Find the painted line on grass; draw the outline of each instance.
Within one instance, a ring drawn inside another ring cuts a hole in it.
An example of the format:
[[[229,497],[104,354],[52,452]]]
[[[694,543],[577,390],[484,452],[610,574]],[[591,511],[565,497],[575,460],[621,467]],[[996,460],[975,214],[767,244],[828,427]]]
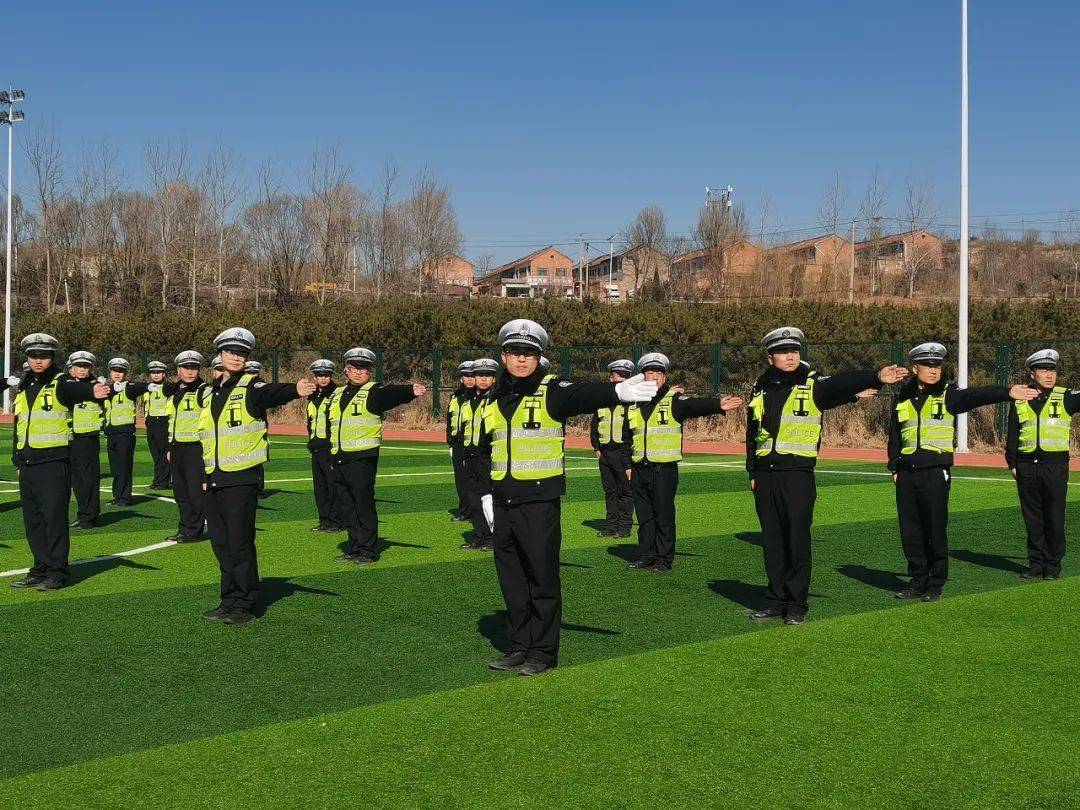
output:
[[[158,543],[129,550],[72,561],[70,565],[78,565],[129,557],[177,545],[176,541],[163,541]],[[30,568],[21,568],[0,572],[0,577],[7,577],[28,574]]]

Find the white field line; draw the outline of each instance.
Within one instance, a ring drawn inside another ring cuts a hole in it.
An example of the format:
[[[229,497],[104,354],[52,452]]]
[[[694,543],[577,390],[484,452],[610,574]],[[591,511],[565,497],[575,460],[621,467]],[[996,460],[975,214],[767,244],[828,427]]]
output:
[[[72,561],[69,565],[78,565],[114,559],[129,557],[165,548],[171,546],[177,545],[176,541],[163,541],[158,543],[125,551],[78,560]],[[29,573],[29,568],[21,568],[0,572],[0,577],[6,577],[22,575]]]

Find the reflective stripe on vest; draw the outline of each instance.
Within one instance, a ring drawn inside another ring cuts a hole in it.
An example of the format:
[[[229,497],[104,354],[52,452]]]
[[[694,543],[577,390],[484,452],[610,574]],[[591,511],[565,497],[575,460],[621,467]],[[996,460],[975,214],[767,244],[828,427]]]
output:
[[[455,394],[450,397],[448,408],[448,438],[453,439],[459,437],[461,428],[460,413],[463,404],[458,395]]]
[[[72,438],[71,423],[72,415],[70,410],[60,402],[57,395],[61,375],[57,375],[36,394],[32,407],[28,407],[26,391],[19,391],[14,400],[14,407],[16,442],[17,449],[46,449],[67,446]]]
[[[99,432],[102,426],[103,418],[103,410],[101,404],[97,402],[89,401],[76,404],[72,410],[72,430],[75,435],[87,435]]]
[[[815,404],[813,395],[815,382],[814,377],[809,377],[806,383],[792,387],[782,408],[778,433],[774,438],[764,426],[764,393],[759,393],[752,399],[749,407],[751,415],[758,421],[755,455],[761,458],[772,453],[812,458],[817,456],[820,444],[822,420],[822,412]]]
[[[145,414],[148,417],[164,417],[169,415],[169,405],[171,398],[162,389],[155,391],[148,391],[144,400]]]
[[[1038,449],[1049,452],[1068,452],[1070,448],[1071,417],[1066,410],[1064,402],[1065,387],[1054,387],[1049,395],[1041,411],[1036,412],[1027,401],[1016,401],[1015,406],[1019,424],[1019,433],[1018,452],[1029,454]]]
[[[463,446],[472,447],[479,445],[486,412],[492,402],[485,393],[481,398],[462,406],[462,416],[466,415],[466,407],[468,407],[468,421],[462,420],[462,428]]]
[[[458,431],[457,435],[461,439],[464,446],[471,446],[472,436],[472,428],[474,417],[478,416],[476,409],[477,402],[470,397],[460,404],[458,416]]]
[[[367,410],[367,399],[375,383],[369,381],[358,389],[343,413],[341,403],[343,394],[350,387],[344,386],[336,391],[329,411],[331,447],[332,453],[357,452],[378,448],[381,443],[382,417]]]
[[[682,461],[682,426],[673,416],[674,393],[669,390],[656,405],[646,421],[638,403],[632,404],[628,410],[628,415],[632,439],[631,459],[636,462],[668,463]]]
[[[612,444],[619,444],[623,442],[624,426],[626,415],[626,409],[622,406],[617,406],[613,408],[602,408],[596,412],[598,441],[601,446]]]
[[[938,395],[928,395],[918,411],[910,399],[898,402],[895,408],[900,429],[901,455],[911,455],[919,449],[940,453],[953,453],[955,445],[955,417],[947,410],[945,393]]]
[[[484,411],[483,421],[492,438],[492,479],[500,481],[509,477],[516,480],[539,480],[561,476],[564,471],[564,425],[549,414],[546,404],[548,379],[555,375],[545,377],[534,394],[522,398],[508,421],[494,400]]]
[[[135,424],[136,412],[135,401],[128,396],[126,386],[122,391],[115,393],[104,401],[105,415],[105,423],[107,427],[131,425]]]
[[[200,440],[199,430],[201,415],[201,405],[199,401],[199,388],[184,391],[179,401],[170,407],[169,420],[169,438],[171,442],[182,443],[194,443]]]
[[[309,440],[316,439],[329,439],[328,426],[328,413],[334,396],[332,392],[331,394],[323,397],[317,401],[309,400],[308,405],[308,434]]]
[[[199,436],[202,446],[205,471],[209,474],[215,471],[234,472],[254,467],[266,462],[268,455],[267,424],[264,420],[253,417],[247,409],[247,396],[251,385],[257,378],[252,374],[244,374],[230,392],[219,416],[215,420],[212,410],[213,395],[208,394],[203,397],[199,423]]]

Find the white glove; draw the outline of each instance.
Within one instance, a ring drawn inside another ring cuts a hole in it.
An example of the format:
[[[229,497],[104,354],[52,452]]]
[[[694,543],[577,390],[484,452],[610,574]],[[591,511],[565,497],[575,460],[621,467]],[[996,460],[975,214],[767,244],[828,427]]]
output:
[[[108,380],[103,376],[99,376],[96,380],[97,384],[107,385],[108,384]]]
[[[490,494],[486,494],[481,497],[482,510],[490,531],[493,532],[494,526],[493,496]]]
[[[161,390],[163,386],[159,383],[149,383],[146,389],[150,392],[156,392]]]
[[[18,376],[12,375],[6,378],[6,382],[8,386],[13,388],[18,387],[21,382],[21,380]]]
[[[124,382],[114,382],[112,386],[114,392],[120,393],[126,388],[127,382],[123,381]]]
[[[653,399],[657,393],[658,387],[654,381],[646,381],[643,374],[639,373],[615,385],[615,391],[620,401],[624,403],[647,402]]]

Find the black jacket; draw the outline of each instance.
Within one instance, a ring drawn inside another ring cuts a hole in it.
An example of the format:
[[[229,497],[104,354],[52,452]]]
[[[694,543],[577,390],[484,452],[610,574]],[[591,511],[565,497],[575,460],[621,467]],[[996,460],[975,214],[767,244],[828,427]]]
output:
[[[323,439],[312,438],[312,420],[309,413],[306,419],[309,438],[306,447],[311,451],[324,451],[330,449],[329,430],[329,419],[327,414],[321,416],[325,423],[327,438]],[[332,379],[324,388],[318,388],[309,398],[309,404],[313,404],[318,408],[324,400],[329,399],[339,387]]]
[[[255,381],[248,386],[245,404],[247,411],[252,417],[265,420],[268,409],[281,406],[299,398],[295,383],[267,383]],[[231,472],[216,470],[205,478],[210,487],[225,487],[243,485],[259,485],[262,481],[261,464],[241,471]],[[216,382],[208,384],[212,416],[217,421],[228,399],[229,394],[242,376],[226,374]]]
[[[564,423],[573,416],[592,413],[602,407],[609,407],[619,404],[614,383],[575,383],[563,378],[556,377],[547,386],[546,408],[553,418]],[[536,481],[520,481],[507,477],[499,481],[493,481],[494,498],[499,502],[508,505],[557,499],[565,493],[565,474]],[[531,377],[515,379],[504,369],[493,387],[493,395],[504,418],[509,419],[523,398],[535,393],[546,373],[538,368]],[[486,423],[482,429],[484,445],[490,446],[490,430]]]
[[[1040,448],[1031,453],[1018,454],[1019,423],[1015,400],[1010,405],[1008,416],[1005,450],[1005,458],[1009,469],[1014,469],[1018,460],[1023,462],[1058,463],[1069,463],[1069,451],[1045,451]],[[1070,416],[1080,411],[1080,389],[1065,390],[1063,397],[1065,409]],[[1040,395],[1028,403],[1036,413],[1040,414],[1048,399],[1050,391],[1041,391]]]
[[[137,404],[137,399],[147,393],[149,383],[145,382],[128,382],[125,388],[126,395]],[[103,432],[107,435],[132,434],[136,432],[136,427],[134,422],[128,425],[110,426],[106,422],[103,428]],[[111,389],[108,399],[112,400],[120,396],[121,393]],[[114,384],[111,381],[107,383],[110,387]]]
[[[956,415],[987,405],[1009,400],[1009,388],[1002,386],[990,386],[975,388],[959,389],[953,384],[940,381],[933,386],[922,386],[913,378],[903,385],[899,391],[891,411],[888,438],[888,470],[893,471],[911,471],[941,467],[951,467],[954,462],[953,452],[943,453],[919,449],[908,455],[900,455],[901,436],[896,404],[909,399],[916,410],[920,410],[929,395],[940,395],[944,390],[946,410],[951,414]]]
[[[766,429],[773,437],[777,434],[783,407],[793,387],[805,383],[812,373],[805,363],[792,372],[782,372],[771,365],[756,382],[751,397],[764,393],[764,409],[763,422]],[[882,386],[875,370],[842,372],[831,376],[815,376],[814,403],[822,411],[856,401],[856,393],[871,388],[879,390]],[[760,423],[748,412],[746,431],[746,468],[751,478],[756,470],[814,470],[816,459],[772,452],[760,458],[756,456],[757,438]]]
[[[622,435],[610,443],[601,447],[599,436],[599,428],[600,420],[598,414],[594,414],[590,427],[590,442],[594,451],[604,450],[629,452],[632,439],[628,418],[629,404],[621,403],[613,410],[621,410],[623,416]]]
[[[13,423],[12,459],[14,466],[20,467],[60,460],[69,459],[69,446],[38,449],[28,447],[21,451],[17,449],[15,438],[17,434]],[[92,379],[82,380],[75,380],[64,374],[57,387],[57,398],[69,409],[82,402],[94,400]],[[39,391],[62,372],[55,364],[39,374],[27,371],[17,388],[12,393],[12,399],[20,390],[26,393],[27,407],[31,409]]]
[[[382,416],[385,412],[415,399],[412,384],[394,385],[385,385],[376,383],[369,392],[366,405],[369,411]],[[365,458],[377,458],[379,454],[379,447],[373,449],[354,452],[340,452],[332,456],[334,464],[343,464]],[[341,392],[340,407],[343,412],[362,387],[347,382]]]

